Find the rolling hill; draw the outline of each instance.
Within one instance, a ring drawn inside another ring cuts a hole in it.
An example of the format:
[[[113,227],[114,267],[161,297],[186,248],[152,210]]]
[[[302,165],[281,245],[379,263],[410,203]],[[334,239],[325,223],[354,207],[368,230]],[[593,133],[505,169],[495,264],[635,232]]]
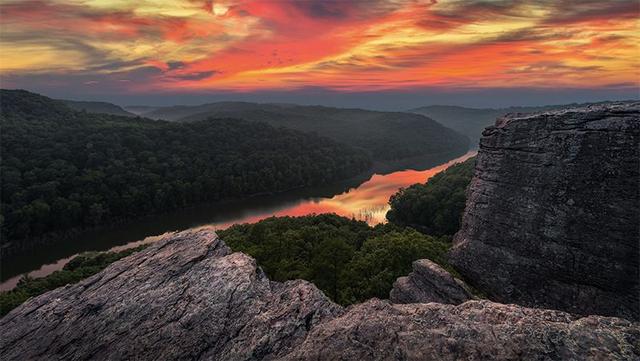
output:
[[[132,117],[136,117],[137,115],[131,112],[127,111],[121,107],[112,103],[95,101],[82,101],[64,100],[60,100],[64,103],[69,107],[75,110],[82,111],[86,111],[87,113],[104,114]]]
[[[156,119],[184,122],[198,121],[210,118],[234,118],[252,121],[262,121],[276,127],[282,127],[319,134],[349,145],[364,149],[376,160],[389,161],[427,155],[465,152],[468,147],[468,141],[465,137],[427,117],[417,114],[397,112],[383,112],[358,109],[348,109],[319,106],[303,106],[287,104],[263,104],[239,102],[221,102],[194,106],[179,106],[160,108],[145,114],[145,116]]]
[[[290,129],[276,128],[264,123],[230,119],[180,123],[76,111],[63,103],[37,94],[18,90],[0,90],[0,152],[3,156],[0,177],[0,200],[1,248],[18,247],[20,243],[50,234],[60,235],[73,230],[88,228],[175,209],[203,202],[242,198],[258,194],[267,194],[309,186],[325,185],[350,178],[370,168],[370,159],[365,152],[327,138]]]

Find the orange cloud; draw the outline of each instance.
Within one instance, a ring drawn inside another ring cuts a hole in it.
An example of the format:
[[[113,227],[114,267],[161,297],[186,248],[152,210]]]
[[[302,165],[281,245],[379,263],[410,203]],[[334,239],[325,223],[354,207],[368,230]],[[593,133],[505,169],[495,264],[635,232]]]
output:
[[[111,0],[39,0],[35,1],[0,1],[1,24],[0,51],[7,55],[0,65],[0,74],[18,84],[23,74],[46,74],[64,81],[65,76],[110,76],[130,81],[120,83],[130,91],[167,90],[183,91],[204,90],[251,91],[265,89],[293,89],[312,86],[345,91],[392,89],[410,89],[416,87],[601,87],[630,82],[637,85],[640,54],[639,8],[635,0],[607,1],[526,1],[468,1],[374,0],[370,1],[294,0],[208,0],[142,0],[134,2]]]

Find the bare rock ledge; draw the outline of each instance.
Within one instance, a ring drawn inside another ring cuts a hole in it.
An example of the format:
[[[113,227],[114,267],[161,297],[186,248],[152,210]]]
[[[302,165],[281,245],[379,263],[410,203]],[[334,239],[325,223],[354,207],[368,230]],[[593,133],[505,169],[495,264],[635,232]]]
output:
[[[399,305],[376,299],[344,309],[332,302],[312,284],[304,281],[270,282],[252,258],[240,253],[232,253],[211,229],[172,234],[147,249],[116,262],[98,274],[76,284],[57,289],[30,300],[0,319],[0,353],[2,360],[313,360],[448,360],[470,359],[515,360],[527,359],[546,360],[637,360],[640,356],[640,324],[623,319],[596,316],[581,317],[562,312],[499,304],[486,301],[469,301],[457,306],[436,303]]]

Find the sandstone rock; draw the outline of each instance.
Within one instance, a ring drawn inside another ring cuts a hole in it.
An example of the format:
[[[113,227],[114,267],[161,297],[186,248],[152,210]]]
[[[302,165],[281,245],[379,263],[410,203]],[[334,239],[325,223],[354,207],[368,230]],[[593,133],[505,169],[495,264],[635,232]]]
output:
[[[168,360],[191,359],[226,360],[272,359],[289,352],[302,341],[311,327],[341,313],[341,308],[331,302],[313,285],[302,280],[283,283],[270,282],[253,259],[241,253],[233,253],[210,229],[176,234],[143,251],[113,264],[98,274],[80,283],[55,290],[31,300],[11,312],[0,320],[0,352],[2,360]]]
[[[143,251],[114,263],[103,271],[77,284],[55,290],[30,300],[0,319],[0,354],[2,360],[350,360],[442,360],[475,359],[516,360],[522,359],[633,360],[640,358],[640,324],[617,318],[592,317],[580,318],[563,312],[524,308],[519,306],[470,301],[458,306],[430,303],[426,304],[392,305],[387,301],[373,300],[345,310],[331,302],[313,285],[304,281],[270,282],[253,259],[241,253],[233,253],[212,231],[205,229],[174,234]]]
[[[351,308],[344,315],[319,325],[308,334],[304,342],[283,360],[406,360],[445,360],[637,360],[640,356],[640,325],[623,319],[595,316],[579,318],[560,311],[555,311],[525,308],[520,306],[498,304],[487,301],[469,301],[458,306],[434,303],[393,305],[388,302],[374,299]]]
[[[394,303],[425,303],[432,302],[452,304],[459,304],[475,298],[470,292],[468,286],[462,281],[456,278],[437,264],[427,259],[422,259],[413,262],[413,271],[406,277],[401,277],[396,280],[390,293],[390,300]]]
[[[476,162],[475,174],[468,191],[467,203],[460,230],[455,236],[450,261],[470,283],[488,293],[491,298],[501,302],[564,310],[584,314],[614,315],[636,320],[640,319],[640,276],[639,272],[640,212],[640,102],[622,102],[603,104],[525,116],[513,115],[500,119],[483,133]]]

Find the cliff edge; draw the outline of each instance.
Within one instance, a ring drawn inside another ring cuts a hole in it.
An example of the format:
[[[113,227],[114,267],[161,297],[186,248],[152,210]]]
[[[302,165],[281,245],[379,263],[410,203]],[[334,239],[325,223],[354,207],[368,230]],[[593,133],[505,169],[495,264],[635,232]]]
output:
[[[575,313],[618,316],[636,320],[640,318],[640,276],[639,272],[640,216],[640,102],[619,102],[527,115],[508,115],[484,131],[477,157],[475,173],[467,193],[467,202],[460,230],[455,236],[450,261],[471,284],[488,293],[491,298],[500,302],[563,310]]]
[[[0,353],[2,360],[308,360],[454,360],[467,359],[518,360],[640,360],[640,324],[638,320],[640,208],[640,103],[612,103],[527,116],[506,116],[484,132],[462,225],[454,240],[451,261],[472,285],[488,293],[495,300],[518,305],[471,300],[464,284],[430,261],[417,262],[411,275],[396,282],[392,297],[404,305],[376,299],[345,308],[335,304],[311,283],[299,280],[282,283],[270,281],[250,256],[233,252],[208,228],[171,234],[148,248],[116,262],[91,278],[32,298],[0,319]],[[622,317],[583,316],[579,314],[613,315]]]
[[[617,318],[573,316],[564,312],[534,309],[482,301],[469,301],[457,306],[437,303],[396,305],[376,299],[345,309],[331,302],[313,285],[304,281],[270,282],[251,257],[238,253],[233,253],[210,229],[173,234],[145,250],[118,261],[99,273],[77,284],[55,290],[30,300],[0,319],[0,352],[3,360],[183,360],[427,360],[490,359],[501,360],[537,359],[561,359],[632,360],[640,357],[640,324]]]

